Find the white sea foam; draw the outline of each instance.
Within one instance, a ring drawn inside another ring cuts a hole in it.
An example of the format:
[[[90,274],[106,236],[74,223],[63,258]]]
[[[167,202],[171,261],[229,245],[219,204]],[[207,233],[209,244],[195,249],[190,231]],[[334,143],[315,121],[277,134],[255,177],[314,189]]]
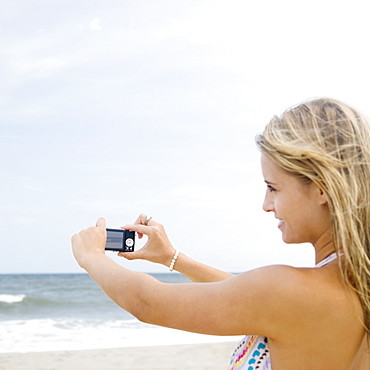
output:
[[[88,320],[69,318],[49,319],[15,320],[0,321],[0,353],[21,352],[33,352],[90,349],[104,348],[131,347],[162,345],[218,342],[231,340],[238,341],[239,337],[220,337],[196,334],[144,324],[136,320]]]
[[[22,294],[13,295],[11,294],[0,294],[0,302],[12,304],[13,303],[17,303],[21,302],[25,299],[26,295]]]

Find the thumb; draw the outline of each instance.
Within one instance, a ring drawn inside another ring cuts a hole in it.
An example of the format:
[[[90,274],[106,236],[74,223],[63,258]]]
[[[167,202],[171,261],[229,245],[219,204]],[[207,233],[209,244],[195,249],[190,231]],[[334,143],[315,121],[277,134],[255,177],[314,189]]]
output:
[[[104,218],[100,217],[97,221],[96,226],[97,228],[102,229],[106,229],[106,220]]]

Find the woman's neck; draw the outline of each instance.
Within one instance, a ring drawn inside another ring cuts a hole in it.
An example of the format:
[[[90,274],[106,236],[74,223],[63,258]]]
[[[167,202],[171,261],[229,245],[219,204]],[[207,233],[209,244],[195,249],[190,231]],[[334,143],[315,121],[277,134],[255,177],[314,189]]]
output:
[[[330,229],[328,229],[318,240],[315,244],[314,246],[315,250],[315,264],[317,264],[326,258],[326,257],[335,252],[335,250]]]

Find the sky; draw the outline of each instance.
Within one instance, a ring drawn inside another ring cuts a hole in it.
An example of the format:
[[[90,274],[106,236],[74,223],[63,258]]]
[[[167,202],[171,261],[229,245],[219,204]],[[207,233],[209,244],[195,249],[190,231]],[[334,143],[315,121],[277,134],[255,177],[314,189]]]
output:
[[[287,264],[295,266],[314,266],[314,254],[312,245],[284,245],[273,214],[263,212],[262,205],[265,189],[260,167],[260,155],[255,144],[255,137],[275,114],[280,114],[287,108],[311,97],[328,96],[348,102],[369,115],[370,58],[369,45],[370,24],[366,1],[314,0],[310,1],[186,0],[87,1],[1,0],[0,8],[0,273],[68,273],[83,272],[72,257],[70,237],[82,229],[94,225],[98,217],[106,217],[108,227],[115,228],[134,221],[140,213],[148,213],[164,225],[174,246],[195,259],[227,271],[238,272],[268,264]],[[167,272],[168,268],[143,261],[126,261],[110,253],[111,257],[120,264],[138,271]]]

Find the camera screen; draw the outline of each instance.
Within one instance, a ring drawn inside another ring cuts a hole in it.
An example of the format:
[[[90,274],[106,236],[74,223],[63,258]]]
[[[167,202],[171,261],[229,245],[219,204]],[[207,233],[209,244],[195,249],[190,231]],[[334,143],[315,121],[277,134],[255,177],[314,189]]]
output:
[[[124,232],[124,230],[120,231],[113,231],[107,230],[107,245],[112,248],[116,248],[118,249],[122,248],[123,244]]]

